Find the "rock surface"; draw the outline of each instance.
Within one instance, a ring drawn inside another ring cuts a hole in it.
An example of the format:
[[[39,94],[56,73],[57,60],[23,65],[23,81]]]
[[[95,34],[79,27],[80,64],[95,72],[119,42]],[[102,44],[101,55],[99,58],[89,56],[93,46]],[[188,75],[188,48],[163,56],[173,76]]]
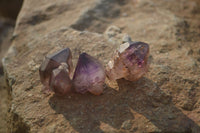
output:
[[[17,16],[21,6],[22,0],[1,0],[0,3],[0,60],[2,60],[3,56],[4,56],[8,49],[11,44],[12,40],[12,35],[14,28],[15,20]],[[4,77],[3,71],[3,67],[1,61],[0,62],[0,98],[1,96],[0,105],[0,133],[5,133],[7,129],[6,130],[7,124],[7,120],[8,122],[7,115],[8,109],[10,101],[10,97],[8,93],[7,88]]]
[[[16,24],[13,43],[3,61],[4,68],[9,86],[11,90],[12,101],[10,109],[10,121],[9,132],[30,132],[34,133],[47,132],[89,132],[93,133],[104,132],[191,132],[198,133],[200,129],[200,50],[199,46],[200,40],[199,22],[200,16],[200,6],[197,0],[166,1],[152,0],[127,0],[123,1],[119,0],[101,0],[93,1],[63,0],[59,1],[49,0],[25,0]],[[85,52],[97,58],[106,65],[112,56],[112,50],[125,40],[122,38],[127,34],[132,37],[132,41],[142,41],[150,44],[150,55],[151,65],[149,73],[143,78],[135,82],[130,82],[123,79],[117,81],[118,91],[114,88],[106,86],[103,94],[99,96],[94,96],[90,94],[70,94],[64,97],[58,97],[52,94],[48,95],[41,93],[42,85],[40,82],[38,69],[45,55],[50,54],[63,48],[68,47],[72,50],[73,56],[73,65],[77,61],[78,57],[81,52]]]
[[[9,99],[8,92],[6,88],[6,85],[3,73],[3,67],[1,61],[0,64],[0,98],[1,96],[0,105],[0,133],[2,133],[6,132],[7,122],[7,114],[9,103]],[[9,19],[3,18],[1,15],[0,17],[0,60],[2,60],[2,59],[9,47],[11,43],[12,34],[14,29],[14,21]]]

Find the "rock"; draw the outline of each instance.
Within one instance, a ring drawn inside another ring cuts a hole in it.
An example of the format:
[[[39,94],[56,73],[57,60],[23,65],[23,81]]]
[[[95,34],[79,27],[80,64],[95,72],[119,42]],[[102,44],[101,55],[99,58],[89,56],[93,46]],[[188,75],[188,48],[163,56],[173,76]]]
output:
[[[8,19],[2,18],[0,16],[0,59],[1,61],[4,55],[8,49],[11,43],[11,39],[14,25],[14,21]],[[0,62],[0,71],[4,70],[2,68],[2,62]],[[2,72],[0,73],[1,75],[2,73]]]
[[[130,130],[132,126],[132,124],[131,120],[127,120],[126,122],[125,120],[122,124],[121,128],[125,129],[126,130]]]
[[[105,36],[108,40],[110,42],[113,44],[118,44],[118,43],[120,44],[124,42],[126,42],[130,40],[131,40],[129,36],[127,35],[129,34],[126,34],[122,33],[121,29],[119,27],[112,25],[110,26],[105,30],[104,34]]]
[[[100,127],[103,132],[110,133],[117,133],[118,131],[114,128],[108,124],[104,123],[101,123]]]
[[[122,43],[131,42],[132,42],[132,41],[131,37],[127,34],[124,34],[123,38],[122,39]]]
[[[84,8],[81,12],[81,14],[80,16],[75,23],[71,25],[71,27],[77,30],[84,31],[82,30],[87,30],[99,33],[103,33],[110,24],[114,18],[119,17],[120,13],[120,4],[123,3],[115,0],[99,0],[95,1],[86,2],[87,4],[88,8]],[[90,5],[89,7],[88,5],[89,3]],[[110,18],[111,20],[109,20]]]
[[[108,37],[109,38],[115,37],[117,35],[121,33],[121,32],[120,28],[119,28],[115,26],[111,26],[107,28],[105,32],[105,33]]]
[[[9,130],[13,132],[67,132],[128,132],[132,131],[139,132],[198,132],[200,125],[200,118],[198,116],[199,105],[195,104],[200,97],[200,75],[198,58],[199,40],[198,36],[199,14],[192,14],[191,1],[182,0],[177,2],[165,1],[154,1],[143,0],[135,2],[129,1],[103,0],[75,1],[68,0],[54,1],[49,2],[45,1],[25,0],[21,11],[17,19],[12,46],[4,59],[3,64],[9,86],[12,90],[11,94],[12,98],[12,108],[10,108],[10,123]],[[124,34],[134,37],[134,41],[140,41],[147,42],[150,47],[151,66],[147,75],[135,82],[131,82],[124,79],[117,80],[113,87],[105,84],[103,94],[99,96],[94,96],[89,94],[83,95],[74,93],[61,97],[54,95],[49,95],[41,93],[42,85],[39,79],[38,67],[46,55],[67,47],[71,48],[73,60],[72,61],[74,65],[77,61],[80,53],[85,52],[95,57],[102,62],[105,66],[111,58],[115,49],[120,45]],[[183,110],[182,103],[186,103],[188,98],[196,105],[188,110]],[[187,54],[189,49],[194,49],[193,54]],[[123,17],[124,11],[128,16]],[[177,44],[182,44],[179,48]],[[120,91],[116,91],[117,86]],[[31,89],[26,89],[32,86]],[[133,121],[132,127],[130,126]]]
[[[169,114],[168,117],[168,119],[172,120],[176,118],[177,117],[173,114]]]
[[[1,116],[0,123],[0,132],[7,132],[7,128],[4,127],[8,127],[8,112],[10,103],[10,99],[9,95],[10,89],[7,89],[6,81],[5,81],[2,63],[2,59],[11,44],[12,40],[12,34],[14,29],[15,21],[17,15],[20,7],[21,5],[22,0],[14,0],[10,1],[5,0],[1,0],[0,3],[0,98],[1,96],[0,105],[0,118]]]
[[[184,110],[192,111],[194,105],[192,101],[189,99],[187,99],[183,102],[182,107]]]

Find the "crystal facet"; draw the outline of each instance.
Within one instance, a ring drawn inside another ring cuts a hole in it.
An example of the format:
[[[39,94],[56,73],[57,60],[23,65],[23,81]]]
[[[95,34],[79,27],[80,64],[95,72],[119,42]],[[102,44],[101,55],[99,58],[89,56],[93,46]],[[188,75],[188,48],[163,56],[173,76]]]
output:
[[[148,70],[149,65],[148,61],[149,49],[149,45],[143,42],[126,42],[128,43],[121,44],[119,48],[116,52],[113,60],[109,62],[107,68],[106,73],[108,77],[110,80],[114,80],[124,78],[128,80],[133,81],[137,80],[143,76]]]
[[[53,91],[57,94],[60,95],[64,95],[69,92],[71,91],[72,84],[71,80],[69,76],[68,69],[68,67],[66,63],[61,63],[61,66],[60,64],[59,68],[54,69],[52,73],[50,85],[52,90]]]
[[[45,89],[50,90],[50,81],[52,74],[53,70],[57,68],[62,64],[60,63],[66,63],[69,75],[70,73],[71,75],[73,67],[72,62],[72,57],[71,50],[69,48],[65,48],[65,49],[59,51],[51,55],[47,55],[41,65],[39,69],[40,79],[45,88]]]
[[[99,61],[93,57],[85,53],[82,53],[79,57],[79,58],[75,71],[73,78],[73,80],[74,86],[76,91],[80,93],[85,93],[88,91],[93,94],[96,95],[100,95],[103,91],[103,87],[105,80],[105,72],[103,67]]]

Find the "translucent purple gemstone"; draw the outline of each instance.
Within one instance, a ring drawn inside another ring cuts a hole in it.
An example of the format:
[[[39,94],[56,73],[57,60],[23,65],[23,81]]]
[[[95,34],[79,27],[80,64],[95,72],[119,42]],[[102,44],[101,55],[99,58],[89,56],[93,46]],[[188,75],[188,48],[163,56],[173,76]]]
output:
[[[143,42],[127,42],[129,43],[122,44],[118,50],[117,49],[116,54],[113,60],[109,62],[106,73],[108,77],[110,80],[114,80],[122,78],[124,78],[128,80],[133,81],[137,80],[143,76],[147,71],[149,66],[148,60],[149,50],[149,45]]]
[[[73,67],[72,62],[72,57],[71,50],[69,48],[65,48],[65,49],[59,51],[51,55],[47,55],[41,65],[39,69],[40,79],[45,88],[45,89],[50,90],[50,85],[52,80],[50,80],[52,75],[53,70],[58,68],[62,63],[65,63],[67,66],[67,70],[64,70],[68,72],[68,74],[66,74],[66,77],[70,75],[69,74],[73,73],[72,72]]]
[[[52,72],[52,71],[58,67],[59,67],[60,64],[57,62],[47,57],[45,57],[45,58],[41,65],[39,69],[40,79],[45,88],[45,89],[49,90],[50,88],[50,80]]]
[[[61,66],[60,64],[59,68],[54,69],[52,73],[51,79],[50,86],[52,90],[53,91],[57,94],[60,95],[64,95],[71,91],[72,84],[71,80],[69,76],[67,65],[66,63],[61,63]]]
[[[80,93],[85,93],[89,91],[91,93],[95,95],[100,95],[103,91],[103,87],[105,80],[105,72],[103,67],[99,61],[93,57],[85,53],[82,53],[79,57],[78,61],[73,78],[73,80],[74,86],[76,91]]]

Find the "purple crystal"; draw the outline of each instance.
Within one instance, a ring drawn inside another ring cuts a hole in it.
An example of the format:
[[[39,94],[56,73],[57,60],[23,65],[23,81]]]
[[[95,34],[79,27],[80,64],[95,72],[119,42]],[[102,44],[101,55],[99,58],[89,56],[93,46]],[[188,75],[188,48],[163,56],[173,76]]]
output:
[[[122,78],[124,78],[128,80],[133,81],[137,80],[143,76],[147,71],[149,66],[148,59],[149,52],[149,48],[148,44],[141,42],[132,42],[130,43],[125,43],[121,45],[119,49],[118,49],[114,58],[114,60],[110,61],[108,65],[107,70],[106,72],[108,77],[110,80],[114,80]]]
[[[60,63],[66,63],[68,68],[68,73],[71,74],[72,72],[73,67],[72,62],[72,57],[71,50],[68,48],[66,48],[62,50],[55,53],[51,55],[47,55],[41,65],[39,69],[40,79],[42,83],[45,87],[45,89],[50,89],[50,79],[52,75],[52,71],[57,68],[62,64]]]
[[[50,85],[52,90],[53,91],[57,94],[60,95],[64,95],[72,90],[71,89],[72,84],[71,80],[69,76],[67,64],[65,63],[61,63],[61,66],[60,64],[59,68],[53,70],[52,74],[51,79]]]
[[[96,95],[100,95],[103,91],[103,87],[105,80],[105,72],[103,67],[99,61],[93,57],[85,53],[82,53],[79,57],[79,58],[75,71],[73,78],[73,80],[74,86],[76,91],[80,93],[85,93],[88,91],[93,94]]]

